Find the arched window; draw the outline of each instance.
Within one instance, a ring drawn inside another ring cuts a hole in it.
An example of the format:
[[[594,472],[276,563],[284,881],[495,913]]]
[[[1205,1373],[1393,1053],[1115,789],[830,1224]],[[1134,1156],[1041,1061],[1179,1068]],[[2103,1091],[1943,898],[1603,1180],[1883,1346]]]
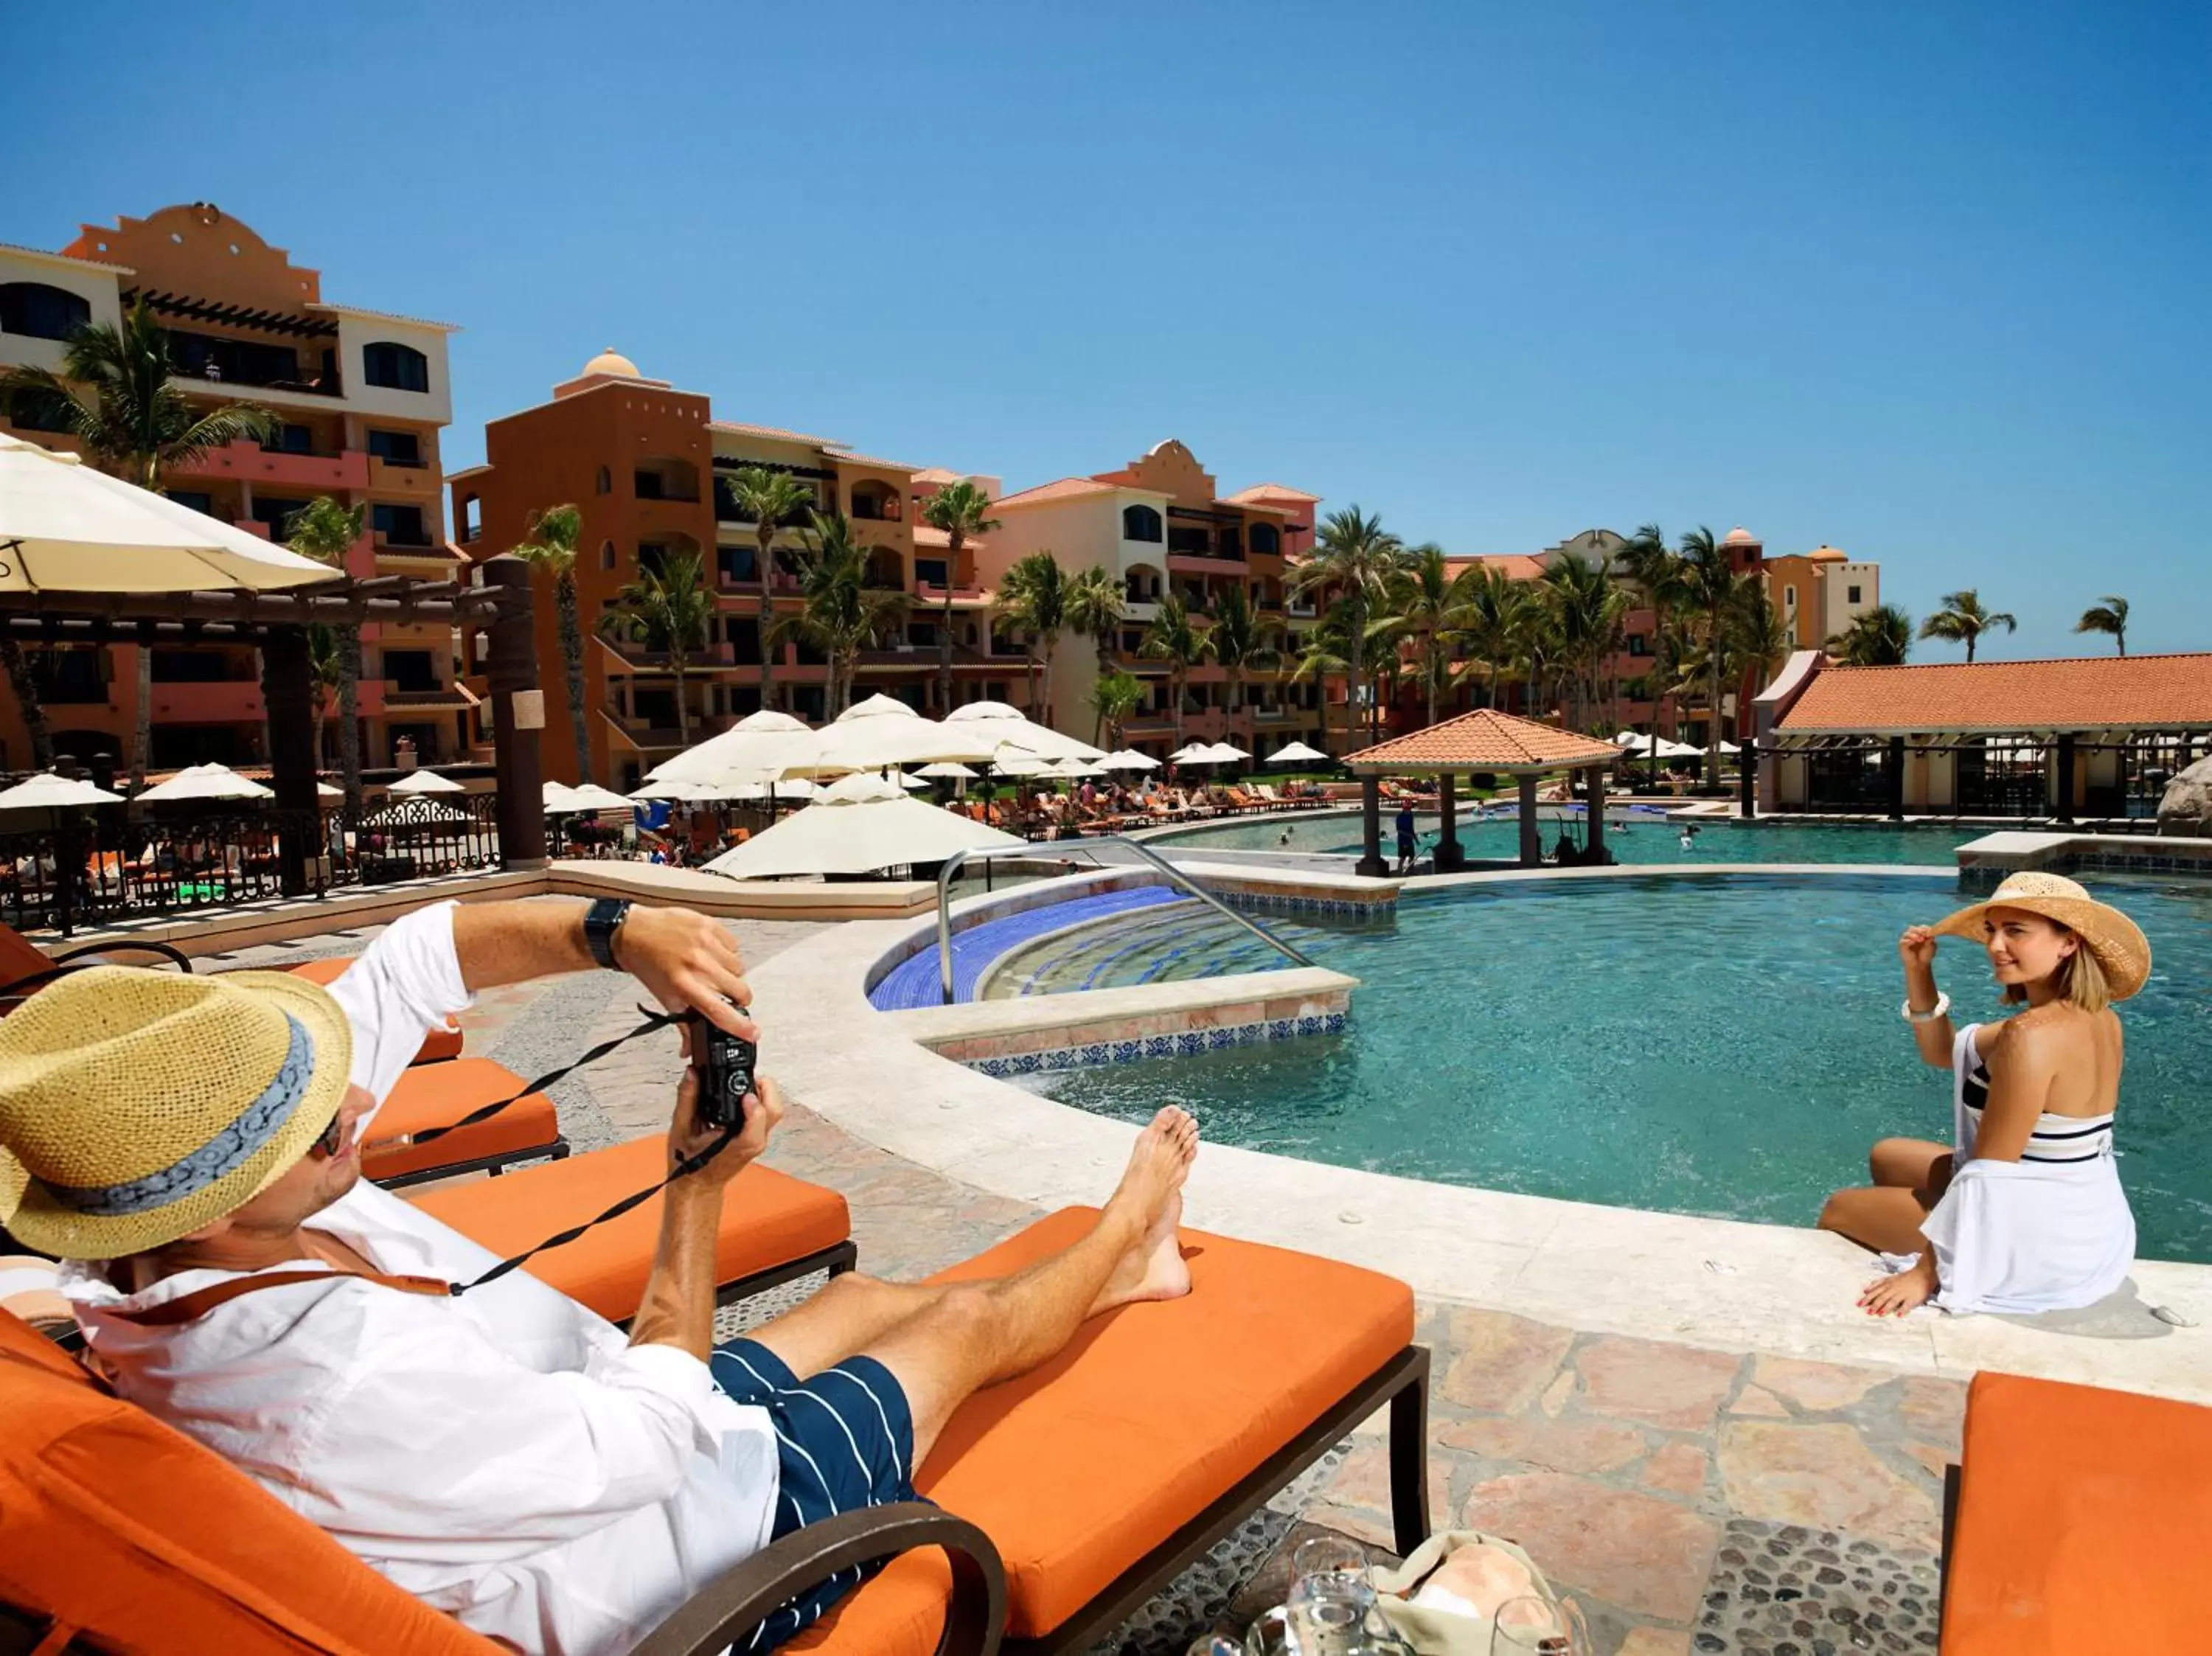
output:
[[[1123,515],[1123,537],[1127,540],[1158,543],[1163,537],[1163,520],[1158,511],[1147,506],[1133,505],[1124,509]]]
[[[89,325],[89,302],[73,292],[40,282],[0,282],[0,332],[56,340],[66,339],[75,330]]]
[[[1279,555],[1280,549],[1279,532],[1274,525],[1262,523],[1255,523],[1249,527],[1249,543],[1251,554],[1257,555]]]
[[[605,495],[611,493],[611,475],[610,468],[603,464],[599,467],[596,474],[595,488],[597,494]]]
[[[368,385],[418,392],[429,391],[427,356],[418,349],[392,342],[374,342],[363,346],[365,381]]]
[[[617,567],[617,557],[616,548],[612,540],[608,540],[603,543],[601,554],[601,567],[604,571],[612,571]]]

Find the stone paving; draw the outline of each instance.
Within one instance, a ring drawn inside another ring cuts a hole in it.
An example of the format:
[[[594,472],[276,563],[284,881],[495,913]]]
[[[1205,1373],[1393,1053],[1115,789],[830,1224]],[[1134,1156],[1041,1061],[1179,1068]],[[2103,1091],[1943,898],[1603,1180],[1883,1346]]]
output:
[[[1432,1521],[1517,1538],[1585,1609],[1599,1656],[1820,1656],[1932,1648],[1942,1467],[1958,1454],[1965,1387],[1951,1380],[1575,1331],[1470,1305],[1424,1301],[1419,1337],[1435,1354],[1431,1434]],[[1167,1591],[1104,1647],[1176,1653],[1206,1625],[1233,1626],[1280,1592],[1281,1558],[1304,1526],[1320,1525],[1387,1548],[1389,1532],[1382,1416],[1377,1416]],[[1036,1216],[1027,1204],[974,1191],[855,1139],[794,1103],[766,1160],[848,1195],[863,1269],[896,1279],[919,1276],[981,1250]],[[550,1069],[635,1023],[635,986],[613,974],[582,973],[488,992],[463,1020],[469,1046],[528,1075]],[[676,1035],[667,1031],[639,1040],[554,1089],[565,1132],[580,1150],[656,1131],[665,1122],[676,1062]],[[366,930],[213,958],[210,967],[261,966],[358,950],[373,933]],[[814,929],[800,922],[726,922],[758,962]],[[728,1325],[751,1323],[780,1307],[754,1304]]]

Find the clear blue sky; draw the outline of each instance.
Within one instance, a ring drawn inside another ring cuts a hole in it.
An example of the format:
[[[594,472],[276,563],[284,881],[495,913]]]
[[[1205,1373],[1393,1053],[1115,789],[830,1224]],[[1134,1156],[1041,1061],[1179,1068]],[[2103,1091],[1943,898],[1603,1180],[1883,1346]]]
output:
[[[451,466],[480,458],[483,421],[532,401],[608,343],[738,419],[797,427],[902,459],[1003,475],[1010,488],[1116,465],[1172,434],[1233,487],[1273,479],[1381,512],[1391,529],[1465,553],[1528,551],[1588,525],[1750,526],[1777,552],[1830,542],[1884,565],[1885,596],[1923,616],[1942,591],[1972,585],[2022,623],[1993,656],[2104,651],[2069,628],[2100,592],[2133,600],[2132,651],[2212,648],[2204,534],[2212,517],[2212,9],[2201,4],[1255,5],[419,6],[210,6],[180,30],[173,8],[106,7],[94,58],[12,83],[0,240],[58,247],[81,221],[209,198],[323,272],[331,299],[457,322]]]

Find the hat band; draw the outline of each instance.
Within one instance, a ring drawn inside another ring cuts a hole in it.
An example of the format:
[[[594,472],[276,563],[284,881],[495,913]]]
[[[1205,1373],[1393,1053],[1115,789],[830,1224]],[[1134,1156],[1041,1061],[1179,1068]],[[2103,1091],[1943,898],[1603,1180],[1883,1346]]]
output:
[[[290,1037],[287,1052],[275,1078],[238,1118],[209,1141],[169,1167],[138,1178],[107,1186],[83,1187],[60,1186],[42,1179],[37,1181],[56,1204],[82,1215],[117,1218],[160,1209],[187,1198],[233,1172],[264,1146],[293,1115],[306,1095],[313,1065],[313,1048],[307,1032],[298,1020],[285,1013]]]

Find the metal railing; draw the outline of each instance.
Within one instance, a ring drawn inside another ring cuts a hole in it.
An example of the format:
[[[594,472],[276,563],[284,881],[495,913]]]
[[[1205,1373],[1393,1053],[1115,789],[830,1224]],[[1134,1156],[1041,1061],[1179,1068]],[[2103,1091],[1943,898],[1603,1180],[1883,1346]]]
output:
[[[1115,835],[1091,840],[1082,847],[1085,858],[1099,868],[1113,866],[1095,855],[1097,846],[1110,844],[1121,846],[1166,878],[1170,884],[1182,890],[1291,960],[1297,966],[1312,968],[1317,965],[1310,957],[1205,890],[1146,846],[1123,836]],[[950,907],[951,883],[958,870],[968,864],[1011,856],[1073,864],[1075,857],[1048,853],[1042,855],[1027,846],[966,849],[956,852],[941,865],[938,875],[937,941],[942,1004],[953,1004],[955,995]]]

